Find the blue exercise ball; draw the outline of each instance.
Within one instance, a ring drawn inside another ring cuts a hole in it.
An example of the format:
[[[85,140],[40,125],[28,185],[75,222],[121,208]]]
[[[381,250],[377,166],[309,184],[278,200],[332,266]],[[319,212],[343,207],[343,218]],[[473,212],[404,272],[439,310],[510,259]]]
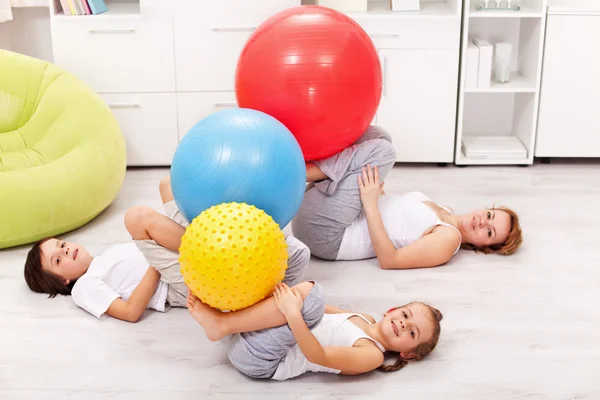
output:
[[[250,109],[234,108],[220,111],[205,118],[192,127],[179,144],[174,155],[171,168],[171,184],[175,202],[187,220],[191,221],[203,211],[215,205],[230,202],[244,203],[255,206],[265,211],[283,228],[292,220],[302,201],[306,183],[306,168],[301,148],[292,133],[278,120],[262,112]]]

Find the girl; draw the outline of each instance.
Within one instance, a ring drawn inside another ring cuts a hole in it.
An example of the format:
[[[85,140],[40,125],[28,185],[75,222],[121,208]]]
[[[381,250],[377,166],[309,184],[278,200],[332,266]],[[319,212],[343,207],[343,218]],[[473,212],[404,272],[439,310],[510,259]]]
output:
[[[43,239],[36,243],[29,252],[25,264],[25,280],[31,290],[54,297],[59,294],[71,295],[75,304],[98,318],[107,315],[130,322],[137,322],[147,307],[164,312],[172,306],[185,307],[187,300],[188,290],[183,281],[178,260],[178,248],[188,223],[177,208],[172,195],[169,177],[160,182],[160,194],[165,207],[166,216],[146,207],[133,207],[125,214],[125,225],[134,241],[112,246],[99,256],[93,258],[84,247],[78,244],[54,238]],[[285,281],[291,284],[298,283],[310,257],[310,252],[306,246],[290,235],[286,240],[288,247],[288,265]]]
[[[395,269],[432,267],[444,264],[461,248],[507,255],[513,254],[522,243],[522,235],[517,214],[510,209],[501,207],[475,211],[465,215],[455,215],[451,209],[439,205],[420,192],[411,192],[400,196],[388,195],[383,192],[383,180],[394,165],[395,153],[390,136],[380,128],[371,126],[355,144],[328,159],[307,163],[307,180],[314,183],[308,188],[300,208],[292,222],[292,229],[295,236],[308,245],[313,255],[328,260],[353,260],[377,257],[382,269]]]
[[[369,315],[347,312],[326,304],[323,288],[313,282],[304,282],[292,288],[282,283],[275,290],[273,296],[244,310],[227,313],[222,313],[204,304],[190,292],[188,302],[188,310],[202,327],[210,340],[218,340],[233,333],[229,357],[230,361],[239,371],[253,378],[283,380],[295,377],[309,371],[356,375],[378,369],[388,372],[400,369],[410,361],[418,361],[428,355],[435,347],[439,339],[442,314],[436,309],[426,304],[414,302],[401,307],[395,307],[386,312],[382,320],[377,322]],[[394,365],[384,365],[384,352],[398,352],[398,357]]]

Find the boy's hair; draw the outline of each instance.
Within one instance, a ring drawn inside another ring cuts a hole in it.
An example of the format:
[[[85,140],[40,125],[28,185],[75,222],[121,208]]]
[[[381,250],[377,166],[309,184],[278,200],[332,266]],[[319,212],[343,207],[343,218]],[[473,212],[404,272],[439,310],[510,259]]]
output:
[[[393,365],[383,365],[378,368],[385,372],[390,372],[398,370],[404,367],[410,361],[419,361],[431,353],[437,345],[441,331],[440,321],[444,318],[441,312],[435,308],[425,303],[418,303],[430,311],[433,322],[433,333],[431,338],[426,342],[420,344],[411,350],[415,355],[415,357],[410,359],[404,359],[401,354],[398,354],[398,358]]]
[[[42,265],[42,254],[41,245],[52,238],[48,237],[42,239],[35,243],[28,253],[25,263],[24,274],[25,280],[29,288],[36,293],[44,293],[49,295],[49,298],[54,298],[57,294],[66,295],[70,295],[75,281],[70,282],[67,286],[60,278],[54,274],[43,270]]]
[[[479,247],[469,243],[462,243],[462,249],[472,250],[486,254],[494,253],[504,255],[510,255],[514,254],[523,242],[522,229],[521,229],[518,215],[512,210],[506,207],[493,207],[492,210],[497,210],[506,212],[510,218],[510,227],[508,236],[504,243],[489,246]]]

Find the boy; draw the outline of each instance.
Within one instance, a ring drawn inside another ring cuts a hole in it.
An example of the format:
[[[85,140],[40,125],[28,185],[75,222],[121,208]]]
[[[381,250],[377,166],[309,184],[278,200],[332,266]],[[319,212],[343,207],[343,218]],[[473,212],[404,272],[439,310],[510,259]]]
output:
[[[128,210],[125,215],[125,226],[134,241],[112,246],[99,256],[93,258],[82,245],[53,238],[39,240],[29,251],[25,265],[25,280],[32,291],[55,297],[57,294],[70,295],[77,305],[98,318],[107,315],[129,322],[137,322],[147,307],[163,312],[172,307],[186,307],[188,291],[180,272],[178,248],[188,223],[176,206],[171,189],[169,176],[161,180],[159,188],[166,215],[162,215],[148,207],[137,206]],[[290,235],[286,240],[288,247],[288,267],[284,281],[290,286],[300,282],[304,268],[308,265],[310,254],[308,247]]]

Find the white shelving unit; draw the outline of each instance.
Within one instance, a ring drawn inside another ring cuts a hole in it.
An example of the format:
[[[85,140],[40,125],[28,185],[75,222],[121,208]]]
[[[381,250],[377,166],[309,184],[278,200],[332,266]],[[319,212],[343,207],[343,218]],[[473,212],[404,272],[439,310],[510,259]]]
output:
[[[463,19],[462,52],[457,121],[457,129],[455,151],[455,164],[460,165],[527,165],[533,163],[538,107],[539,101],[547,0],[533,0],[511,1],[522,8],[518,11],[482,10],[477,12],[476,7],[482,0],[465,0]],[[493,45],[502,42],[510,42],[513,46],[513,50],[510,82],[504,83],[494,82],[492,74],[490,88],[465,88],[466,53],[467,45],[473,38],[485,39]]]

